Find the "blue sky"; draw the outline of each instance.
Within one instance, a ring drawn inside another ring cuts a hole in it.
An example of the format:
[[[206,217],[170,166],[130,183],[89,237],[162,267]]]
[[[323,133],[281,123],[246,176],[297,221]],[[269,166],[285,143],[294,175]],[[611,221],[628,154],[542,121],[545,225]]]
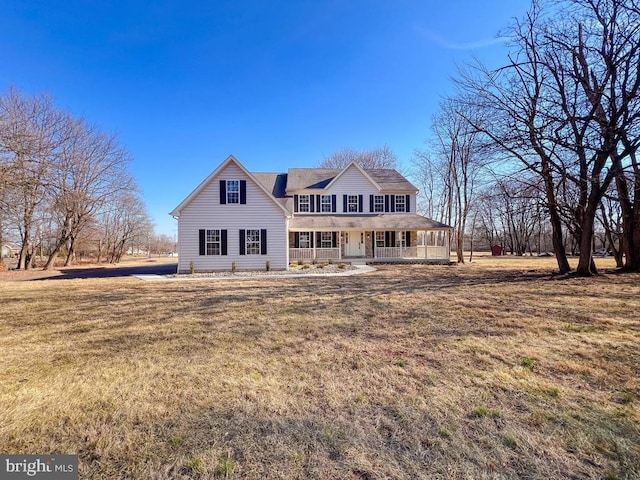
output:
[[[176,222],[167,214],[221,162],[232,153],[251,171],[285,171],[289,167],[313,167],[329,154],[347,147],[365,149],[387,144],[396,153],[401,164],[409,166],[415,148],[422,148],[441,97],[452,91],[451,75],[474,55],[497,67],[507,52],[496,34],[528,9],[528,0],[451,0],[447,2],[426,0],[290,1],[78,1],[16,0],[0,2],[0,89],[3,93],[12,85],[27,94],[48,92],[59,107],[84,117],[109,132],[116,132],[133,157],[132,168],[158,232],[173,235]]]

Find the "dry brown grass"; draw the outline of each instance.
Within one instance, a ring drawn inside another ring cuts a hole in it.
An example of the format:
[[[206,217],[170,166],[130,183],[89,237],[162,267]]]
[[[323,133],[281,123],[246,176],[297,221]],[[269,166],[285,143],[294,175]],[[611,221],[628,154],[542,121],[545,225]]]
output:
[[[298,479],[467,478],[591,478],[628,479],[640,477],[640,318],[640,275],[606,274],[595,278],[575,279],[553,276],[553,259],[483,259],[469,266],[384,266],[377,272],[358,277],[145,283],[135,279],[51,280],[0,284],[0,451],[7,453],[79,453],[82,478],[269,478]]]

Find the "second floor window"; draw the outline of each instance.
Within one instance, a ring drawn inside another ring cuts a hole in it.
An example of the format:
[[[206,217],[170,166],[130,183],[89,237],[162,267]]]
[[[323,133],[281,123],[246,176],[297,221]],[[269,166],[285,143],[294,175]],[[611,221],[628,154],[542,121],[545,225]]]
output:
[[[403,195],[395,195],[395,212],[404,212],[406,211],[405,200],[405,196]]]
[[[227,204],[240,204],[240,180],[226,180],[226,200]]]
[[[347,198],[347,212],[358,212],[359,210],[359,202],[358,195],[348,195]]]
[[[332,196],[330,195],[321,195],[321,212],[324,213],[328,213],[332,212]]]
[[[298,211],[301,212],[310,212],[310,195],[306,194],[302,195],[299,195],[298,200]]]
[[[385,202],[384,195],[375,195],[374,197],[373,208],[373,212],[384,212],[385,210]]]

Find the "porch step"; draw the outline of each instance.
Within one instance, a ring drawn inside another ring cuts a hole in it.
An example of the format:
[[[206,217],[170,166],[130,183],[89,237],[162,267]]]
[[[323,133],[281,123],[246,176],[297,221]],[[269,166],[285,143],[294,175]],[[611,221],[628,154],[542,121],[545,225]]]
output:
[[[352,259],[348,259],[349,263],[350,263],[353,265],[365,265],[367,264],[367,260],[363,258],[354,258]]]

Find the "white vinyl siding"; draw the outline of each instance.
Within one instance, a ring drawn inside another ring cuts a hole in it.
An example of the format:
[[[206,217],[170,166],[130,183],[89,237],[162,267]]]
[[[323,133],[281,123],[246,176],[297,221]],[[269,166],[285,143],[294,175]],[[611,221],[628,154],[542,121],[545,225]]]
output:
[[[188,273],[190,269],[190,262],[194,262],[197,271],[231,270],[231,261],[235,261],[237,270],[265,270],[265,261],[270,260],[272,269],[286,269],[288,248],[287,225],[285,212],[233,162],[230,162],[181,210],[178,223],[179,251],[179,260],[178,271]],[[210,226],[227,230],[227,255],[199,255],[199,231]],[[267,255],[240,255],[239,250],[240,238],[238,233],[246,228],[267,230]],[[235,204],[233,208],[226,208],[220,205],[220,180],[247,180],[246,194],[247,200],[246,204]]]

